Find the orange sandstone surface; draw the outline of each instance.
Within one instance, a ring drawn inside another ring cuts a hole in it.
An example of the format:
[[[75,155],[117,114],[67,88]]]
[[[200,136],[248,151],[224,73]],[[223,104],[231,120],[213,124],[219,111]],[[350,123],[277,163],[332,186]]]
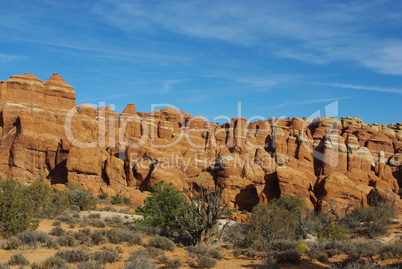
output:
[[[365,205],[383,201],[393,201],[400,211],[402,203],[398,194],[402,179],[402,123],[386,126],[379,124],[366,124],[357,118],[336,119],[323,117],[314,119],[271,119],[249,122],[244,118],[233,118],[230,122],[220,125],[205,121],[203,117],[195,116],[169,107],[147,113],[136,111],[135,105],[129,104],[120,115],[108,107],[95,108],[90,105],[76,105],[76,92],[58,74],[54,74],[46,81],[42,81],[33,74],[15,75],[0,83],[0,175],[11,175],[24,181],[33,180],[43,176],[51,184],[61,189],[68,183],[78,184],[96,194],[105,193],[130,197],[134,204],[141,205],[148,194],[147,189],[160,179],[172,183],[180,190],[196,190],[202,187],[220,188],[223,200],[232,208],[250,211],[255,204],[267,202],[282,195],[295,194],[303,196],[311,209],[324,210],[330,202],[342,205],[352,202]]]

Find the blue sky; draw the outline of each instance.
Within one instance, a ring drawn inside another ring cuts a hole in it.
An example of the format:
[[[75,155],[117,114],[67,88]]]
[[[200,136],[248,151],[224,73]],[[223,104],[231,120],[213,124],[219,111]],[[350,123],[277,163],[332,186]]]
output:
[[[402,122],[402,1],[297,1],[225,1],[155,1],[151,0],[137,1],[100,0],[96,1],[1,0],[0,33],[0,81],[14,74],[31,73],[46,81],[53,73],[58,73],[77,91],[77,103],[99,103],[114,104],[116,112],[121,112],[127,103],[134,103],[139,111],[149,112],[152,104],[171,104],[193,115],[202,115],[212,122],[219,115],[234,117],[238,115],[238,102],[241,102],[241,116],[248,118],[259,116],[266,117],[308,117],[319,110],[325,117],[325,107],[338,100],[338,117],[358,117],[368,123],[377,122],[386,124]]]

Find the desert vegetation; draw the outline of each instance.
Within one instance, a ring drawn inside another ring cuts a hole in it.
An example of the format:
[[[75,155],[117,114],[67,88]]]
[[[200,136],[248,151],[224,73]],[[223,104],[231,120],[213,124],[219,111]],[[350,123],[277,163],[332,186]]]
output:
[[[184,193],[175,189],[173,185],[159,182],[152,187],[143,207],[135,209],[126,197],[102,195],[97,197],[77,186],[68,186],[65,191],[58,191],[49,186],[44,179],[26,185],[10,177],[0,180],[0,268],[124,268],[224,268],[235,265],[256,268],[285,268],[302,264],[315,268],[400,268],[402,260],[402,238],[400,233],[390,237],[390,229],[401,229],[401,222],[395,222],[396,213],[392,205],[379,203],[375,206],[367,207],[348,205],[340,211],[329,205],[327,211],[318,212],[308,209],[302,197],[285,195],[268,203],[255,206],[251,213],[227,209],[216,190],[201,189],[196,192]],[[232,214],[240,214],[249,217],[247,224],[226,221],[222,221],[223,217],[230,220]],[[142,219],[134,217],[134,213],[142,215]]]

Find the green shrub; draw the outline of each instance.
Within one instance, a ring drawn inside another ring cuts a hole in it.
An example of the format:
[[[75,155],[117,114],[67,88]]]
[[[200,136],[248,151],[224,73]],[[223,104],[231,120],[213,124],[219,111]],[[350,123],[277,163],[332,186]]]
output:
[[[295,221],[293,216],[291,212],[285,209],[277,207],[273,207],[267,204],[259,204],[253,208],[253,210],[248,226],[247,225],[246,237],[249,243],[251,243],[255,240],[259,240],[263,238],[269,242],[278,239],[295,239]]]
[[[299,239],[297,243],[297,245],[295,249],[300,253],[305,253],[307,249],[307,244],[302,241],[302,239]]]
[[[216,260],[211,257],[207,255],[204,255],[198,258],[198,268],[212,268],[216,266],[217,262]]]
[[[64,213],[65,210],[69,208],[70,205],[67,197],[64,192],[60,192],[45,183],[44,179],[40,179],[28,186],[26,192],[28,196],[33,202],[33,208],[34,216],[40,218],[50,218]]]
[[[21,254],[13,254],[15,255],[11,256],[10,261],[9,259],[8,264],[12,266],[17,265],[28,265],[29,263],[29,261]]]
[[[26,188],[18,180],[11,178],[4,179],[0,178],[0,236],[7,238],[11,236],[19,233],[28,229],[31,223],[33,215],[33,203],[29,196],[26,195]]]
[[[149,242],[150,246],[162,249],[163,250],[174,251],[175,245],[173,241],[168,238],[157,235],[156,235],[150,239]]]
[[[272,200],[270,203],[270,206],[282,208],[287,210],[292,213],[296,213],[298,214],[302,212],[305,208],[306,207],[305,203],[305,199],[302,196],[298,195],[282,195],[280,198]]]
[[[329,223],[324,226],[322,231],[319,232],[318,237],[321,238],[327,239],[333,241],[335,240],[340,241],[345,241],[349,240],[349,238],[346,233],[345,229],[341,226],[336,224]]]
[[[168,230],[177,230],[179,231],[184,229],[183,210],[186,201],[182,192],[178,191],[171,183],[166,184],[162,180],[156,183],[150,188],[151,196],[147,197],[144,202],[144,207],[136,212],[143,215],[144,215],[144,222],[163,229]]]
[[[84,190],[82,187],[74,185],[69,184],[66,193],[70,205],[74,205],[79,207],[81,211],[82,210],[86,210],[95,209],[97,204],[96,200],[92,194],[88,191]]]

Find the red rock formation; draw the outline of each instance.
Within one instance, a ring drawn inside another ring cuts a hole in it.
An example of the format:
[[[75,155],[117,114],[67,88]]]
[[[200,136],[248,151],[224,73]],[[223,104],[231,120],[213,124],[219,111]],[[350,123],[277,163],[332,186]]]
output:
[[[230,207],[250,210],[258,202],[267,202],[284,194],[297,194],[305,197],[310,207],[325,210],[332,202],[343,206],[351,201],[363,204],[394,200],[399,207],[401,203],[397,193],[402,182],[402,123],[386,126],[378,124],[367,125],[357,118],[334,119],[322,118],[304,120],[296,118],[250,122],[243,118],[235,118],[223,125],[214,124],[206,121],[200,116],[193,117],[187,113],[169,107],[147,113],[136,111],[135,105],[129,104],[119,116],[109,107],[96,109],[90,105],[75,105],[75,90],[56,74],[45,82],[33,75],[25,74],[10,77],[7,81],[0,82],[0,175],[10,174],[23,180],[43,176],[58,188],[67,183],[79,184],[96,194],[103,193],[126,195],[139,205],[148,194],[147,189],[159,180],[171,182],[180,190],[198,190],[202,188],[220,188],[224,199]]]

